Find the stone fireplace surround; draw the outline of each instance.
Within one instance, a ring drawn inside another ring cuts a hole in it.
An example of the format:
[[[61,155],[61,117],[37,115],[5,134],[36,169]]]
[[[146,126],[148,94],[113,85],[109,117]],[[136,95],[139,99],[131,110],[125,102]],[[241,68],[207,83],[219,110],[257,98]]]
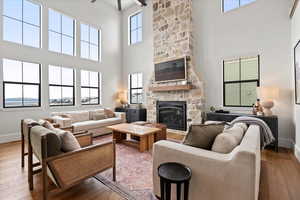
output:
[[[203,87],[203,83],[196,69],[193,53],[194,37],[193,39],[192,8],[192,0],[153,0],[153,12],[154,56],[154,63],[159,63],[184,57],[184,56],[188,57],[187,62],[187,82],[193,86],[194,89],[182,91],[172,91],[156,92],[149,89],[150,88],[164,86],[174,86],[184,84],[182,81],[173,81],[165,83],[155,83],[154,72],[149,83],[146,88],[146,99],[147,117],[150,122],[157,122],[157,102],[162,101],[182,101],[186,102],[187,127],[192,122],[201,121],[201,112],[204,102]],[[179,131],[183,135],[186,131]]]

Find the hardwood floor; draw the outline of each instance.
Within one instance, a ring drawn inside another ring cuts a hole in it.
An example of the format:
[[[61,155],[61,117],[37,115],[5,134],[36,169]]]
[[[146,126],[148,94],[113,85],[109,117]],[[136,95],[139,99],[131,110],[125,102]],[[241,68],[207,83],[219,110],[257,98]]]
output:
[[[259,200],[300,200],[300,165],[290,150],[284,149],[280,149],[279,153],[268,150],[263,151],[262,156],[261,182],[260,189],[260,196]],[[40,175],[36,175],[34,185],[35,187],[33,193],[28,190],[26,166],[25,170],[21,169],[20,156],[20,145],[19,141],[14,143],[2,144],[0,146],[0,200],[37,200],[41,199],[41,182]],[[89,179],[83,183],[63,193],[52,198],[54,200],[102,200],[121,200],[123,198],[110,190],[94,179]]]

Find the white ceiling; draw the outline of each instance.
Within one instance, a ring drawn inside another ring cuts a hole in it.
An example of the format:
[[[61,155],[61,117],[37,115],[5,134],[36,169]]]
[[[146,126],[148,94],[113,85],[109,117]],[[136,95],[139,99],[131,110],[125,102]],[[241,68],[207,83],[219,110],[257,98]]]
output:
[[[126,9],[130,7],[135,4],[135,0],[121,0],[122,10]],[[96,0],[99,1],[103,1],[115,7],[116,9],[117,7],[117,0]]]

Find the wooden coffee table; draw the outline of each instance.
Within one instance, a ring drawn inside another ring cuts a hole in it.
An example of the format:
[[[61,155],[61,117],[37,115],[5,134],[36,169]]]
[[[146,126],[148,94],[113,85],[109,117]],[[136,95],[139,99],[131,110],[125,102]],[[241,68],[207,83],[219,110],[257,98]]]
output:
[[[116,143],[123,143],[138,148],[140,152],[143,152],[151,149],[153,145],[154,141],[154,136],[156,133],[161,131],[160,129],[156,128],[149,127],[136,125],[132,124],[124,123],[122,124],[115,125],[106,127],[110,129],[111,129],[113,133],[113,139],[116,140]],[[134,136],[139,137],[139,141],[131,140],[127,140],[127,134]]]

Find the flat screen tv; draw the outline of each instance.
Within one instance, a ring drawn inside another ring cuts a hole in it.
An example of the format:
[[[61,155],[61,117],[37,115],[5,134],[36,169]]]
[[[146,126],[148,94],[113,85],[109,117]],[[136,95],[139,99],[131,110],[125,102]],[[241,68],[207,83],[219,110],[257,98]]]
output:
[[[155,64],[155,82],[162,82],[175,81],[186,80],[186,58],[181,58],[179,59],[178,59],[161,63]]]

